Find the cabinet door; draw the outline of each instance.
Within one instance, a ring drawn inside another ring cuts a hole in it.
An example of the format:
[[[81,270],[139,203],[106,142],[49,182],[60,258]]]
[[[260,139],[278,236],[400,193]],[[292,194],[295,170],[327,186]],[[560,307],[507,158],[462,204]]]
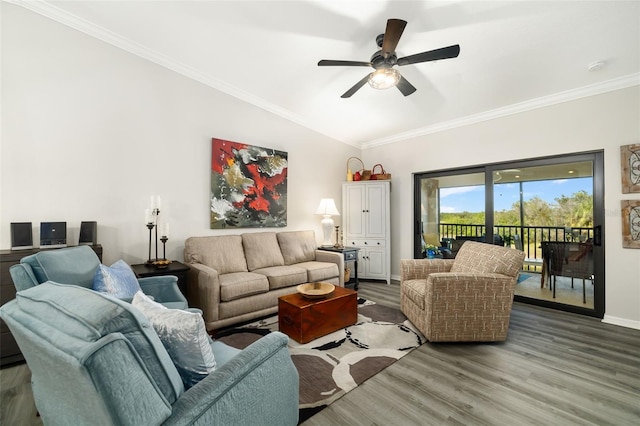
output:
[[[365,209],[366,225],[366,238],[385,238],[388,231],[386,227],[387,205],[387,185],[380,183],[376,184],[366,184],[366,205]]]
[[[364,238],[366,230],[365,225],[365,198],[366,194],[364,185],[354,184],[356,185],[346,185],[344,189],[344,195],[343,206],[344,212],[343,225],[347,238]]]
[[[386,258],[386,250],[382,247],[371,247],[366,250],[367,253],[366,256],[367,257],[366,261],[367,277],[375,279],[387,279],[387,274],[386,267],[387,263]]]

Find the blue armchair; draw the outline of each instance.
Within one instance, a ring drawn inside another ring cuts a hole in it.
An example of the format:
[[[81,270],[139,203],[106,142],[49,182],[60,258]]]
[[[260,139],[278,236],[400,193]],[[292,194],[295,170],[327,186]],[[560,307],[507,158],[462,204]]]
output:
[[[66,284],[72,284],[91,289],[93,284],[94,275],[100,264],[100,260],[94,251],[89,246],[80,246],[53,250],[41,251],[35,254],[22,258],[20,264],[14,265],[10,268],[10,273],[17,291],[21,291],[48,281]],[[177,278],[173,276],[154,277],[140,278],[138,281],[143,292],[169,308],[182,309],[187,308],[188,304],[186,299],[177,286]]]
[[[298,420],[299,376],[287,349],[288,337],[278,332],[271,333],[241,351],[216,341],[211,344],[216,360],[216,369],[194,386],[186,390],[176,368],[150,323],[133,305],[79,286],[47,282],[17,293],[16,298],[0,308],[0,317],[5,321],[16,340],[32,373],[32,387],[37,409],[44,424],[157,425],[296,425]]]

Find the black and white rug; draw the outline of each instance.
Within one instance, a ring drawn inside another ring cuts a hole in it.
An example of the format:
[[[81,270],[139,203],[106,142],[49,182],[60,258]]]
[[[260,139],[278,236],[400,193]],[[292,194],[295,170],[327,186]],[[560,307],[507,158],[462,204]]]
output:
[[[300,377],[300,422],[304,421],[425,342],[425,338],[407,319],[399,310],[384,306],[362,299],[358,299],[358,319],[356,324],[317,339],[306,344],[300,344],[292,339],[289,340],[289,350]],[[214,337],[231,346],[242,349],[269,332],[278,330],[278,319],[276,315],[249,324],[220,331]]]

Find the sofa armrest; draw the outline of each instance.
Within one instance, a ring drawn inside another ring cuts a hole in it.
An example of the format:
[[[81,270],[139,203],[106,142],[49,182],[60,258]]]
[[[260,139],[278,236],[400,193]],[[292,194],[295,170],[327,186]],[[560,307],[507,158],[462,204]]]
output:
[[[426,279],[431,273],[445,272],[449,272],[453,265],[454,259],[401,259],[401,282],[416,279]]]
[[[183,394],[173,406],[172,416],[166,420],[166,425],[210,425],[214,424],[237,425],[296,425],[298,421],[299,387],[298,373],[292,361],[287,347],[288,339],[283,333],[273,332],[263,337],[246,348],[221,367]]]
[[[210,323],[219,319],[220,287],[219,274],[217,270],[200,263],[189,263],[190,270],[188,272],[188,289],[187,294],[190,307],[194,307],[202,310],[203,316],[206,324]],[[212,327],[207,326],[208,330]]]
[[[173,302],[175,304],[175,308],[182,309],[186,308],[188,304],[186,299],[179,289],[177,282],[177,277],[172,275],[165,276],[158,276],[139,278],[138,281],[143,292],[147,295],[152,296],[156,302],[161,303]],[[177,306],[180,302],[185,306]]]
[[[18,264],[12,265],[9,269],[10,274],[15,287],[17,291],[24,290],[39,284],[29,264]]]
[[[342,253],[326,251],[322,250],[316,250],[315,253],[317,261],[324,262],[333,263],[337,264],[339,273],[339,283],[341,287],[344,287],[344,257]]]

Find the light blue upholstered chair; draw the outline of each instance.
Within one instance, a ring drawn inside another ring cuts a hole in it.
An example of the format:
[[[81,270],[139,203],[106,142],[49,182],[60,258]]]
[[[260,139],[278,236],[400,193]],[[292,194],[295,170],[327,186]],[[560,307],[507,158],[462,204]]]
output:
[[[72,284],[88,288],[92,288],[95,273],[100,264],[100,260],[94,251],[87,245],[53,250],[45,250],[21,259],[20,264],[14,265],[10,268],[10,273],[17,291],[23,290],[40,284],[49,281],[66,284]],[[177,276],[160,276],[137,279],[144,293],[152,297],[158,302],[169,308],[182,309],[187,308],[188,304],[186,299],[177,286]]]
[[[186,390],[177,370],[153,328],[141,312],[128,303],[79,286],[48,282],[18,292],[16,298],[0,308],[0,317],[7,323],[21,350],[32,373],[32,385],[37,409],[45,425],[243,425],[296,425],[298,420],[299,378],[287,348],[288,338],[279,332],[271,333],[241,351],[216,341],[211,344],[216,360],[216,369],[194,386]]]

